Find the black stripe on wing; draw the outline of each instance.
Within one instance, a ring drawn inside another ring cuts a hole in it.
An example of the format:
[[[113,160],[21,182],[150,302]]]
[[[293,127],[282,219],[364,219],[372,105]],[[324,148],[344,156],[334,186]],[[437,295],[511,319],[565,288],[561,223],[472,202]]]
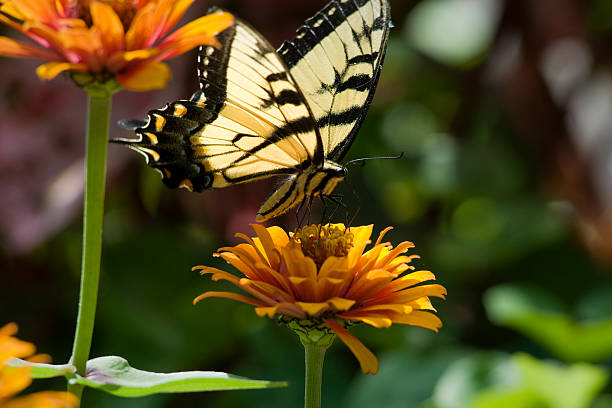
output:
[[[206,123],[210,123],[217,117],[217,113],[191,101],[182,100],[169,104],[165,108],[149,111],[147,125],[136,130],[139,139],[132,140],[115,140],[145,155],[148,165],[161,171],[163,183],[170,188],[186,187],[193,191],[200,191],[211,188],[213,180],[212,173],[207,171],[202,164],[194,158],[189,137]]]
[[[347,59],[345,69],[339,73],[336,66],[332,75],[336,77],[333,83],[321,83],[320,92],[328,92],[336,96],[346,90],[367,91],[367,96],[357,105],[345,106],[332,102],[330,107],[323,107],[326,111],[326,115],[315,117],[320,128],[337,125],[354,125],[340,141],[332,141],[330,151],[326,151],[326,158],[338,162],[343,158],[359,130],[366,113],[371,103],[381,70],[387,40],[390,21],[389,10],[386,0],[374,0],[380,3],[381,11],[379,16],[374,16],[369,25],[366,21],[366,17],[362,15],[353,21],[362,26],[357,29],[351,26],[350,32],[353,38],[348,39],[343,35],[338,34],[343,42],[353,42],[362,53]],[[373,0],[352,0],[340,1],[334,0],[329,3],[315,15],[305,21],[304,25],[297,30],[296,38],[292,41],[285,41],[277,51],[290,70],[297,65],[312,52],[314,48],[321,44],[325,52],[332,52],[323,46],[323,41],[344,24],[349,24],[348,17],[363,12],[360,8]],[[356,72],[351,74],[350,67],[362,63],[372,65],[372,75]],[[372,44],[373,33],[382,31],[382,40],[380,44]],[[336,55],[328,55],[331,64]],[[317,103],[316,93],[314,99],[311,103]]]

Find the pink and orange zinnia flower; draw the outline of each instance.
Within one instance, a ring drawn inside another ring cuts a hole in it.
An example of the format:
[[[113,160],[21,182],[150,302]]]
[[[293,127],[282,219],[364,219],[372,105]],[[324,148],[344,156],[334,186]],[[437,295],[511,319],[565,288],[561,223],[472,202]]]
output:
[[[168,66],[161,61],[174,57],[202,44],[220,45],[213,36],[233,24],[233,16],[226,12],[218,11],[194,20],[172,33],[167,34],[178,22],[194,0],[1,0],[0,5],[0,21],[16,29],[32,40],[37,46],[0,36],[0,55],[15,57],[40,59],[48,62],[36,68],[38,76],[43,79],[51,79],[64,71],[87,74],[92,82],[104,83],[114,78],[125,88],[138,91],[163,88],[171,76]]]
[[[350,349],[359,361],[363,372],[374,374],[378,371],[378,359],[345,327],[361,322],[380,328],[390,327],[393,323],[419,326],[436,331],[442,326],[428,297],[444,297],[447,291],[440,284],[424,283],[436,279],[430,271],[416,271],[409,263],[419,255],[403,255],[406,251],[414,246],[411,242],[402,242],[394,248],[390,243],[382,241],[389,228],[382,231],[373,246],[365,252],[373,229],[372,225],[346,228],[341,224],[316,225],[306,226],[289,235],[280,227],[267,227],[253,224],[257,237],[251,238],[243,234],[236,234],[246,242],[235,246],[220,248],[217,255],[243,273],[243,278],[212,267],[196,266],[203,274],[212,274],[212,280],[226,280],[248,293],[251,297],[229,292],[208,291],[197,297],[194,302],[213,297],[234,299],[255,306],[255,312],[260,316],[289,318],[294,322],[321,323],[336,334]]]
[[[50,358],[46,355],[34,355],[35,351],[34,345],[14,337],[17,331],[17,324],[10,323],[0,328],[0,408],[71,408],[78,405],[78,398],[69,392],[46,391],[38,392],[23,396],[17,397],[14,396],[29,386],[32,381],[28,367],[12,367],[5,365],[6,361],[12,358],[26,358],[32,362],[49,362]]]

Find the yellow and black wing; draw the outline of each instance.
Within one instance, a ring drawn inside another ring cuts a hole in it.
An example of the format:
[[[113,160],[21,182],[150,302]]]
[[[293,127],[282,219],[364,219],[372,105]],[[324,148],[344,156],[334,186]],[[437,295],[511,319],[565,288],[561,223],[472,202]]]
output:
[[[374,93],[384,58],[391,23],[389,6],[387,0],[333,0],[297,30],[296,39],[284,42],[278,51],[295,81],[302,91],[317,123],[322,139],[325,157],[330,160],[338,162],[343,158],[355,137],[366,114]]]
[[[246,23],[237,19],[235,24],[216,36],[222,48],[208,46],[200,48],[198,56],[198,73],[201,89],[188,100],[181,100],[168,104],[165,108],[149,111],[146,125],[136,129],[138,140],[118,140],[145,155],[149,165],[161,171],[164,183],[171,188],[184,187],[194,191],[225,186],[280,174],[293,174],[313,165],[322,164],[324,151],[318,129],[303,95],[281,58],[267,41]]]

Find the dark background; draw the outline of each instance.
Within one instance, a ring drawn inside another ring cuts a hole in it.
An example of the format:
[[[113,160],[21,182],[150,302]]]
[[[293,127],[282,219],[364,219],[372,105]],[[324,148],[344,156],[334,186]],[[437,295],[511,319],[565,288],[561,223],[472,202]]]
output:
[[[376,97],[360,133],[346,159],[404,154],[403,159],[374,161],[350,169],[349,179],[338,188],[346,197],[351,213],[360,208],[354,224],[374,224],[376,233],[391,224],[395,229],[387,236],[393,243],[410,239],[422,257],[418,267],[432,270],[449,291],[448,300],[435,302],[444,325],[438,335],[416,327],[356,328],[352,331],[379,356],[381,367],[378,376],[363,376],[354,357],[339,340],[327,354],[324,378],[324,407],[416,407],[611,408],[612,323],[612,3],[606,0],[445,0],[391,1],[394,28]],[[159,396],[126,400],[87,390],[86,407],[281,407],[302,405],[303,352],[295,334],[269,320],[257,318],[251,306],[212,298],[192,307],[191,300],[205,290],[221,287],[191,271],[193,264],[221,265],[211,254],[220,246],[236,243],[234,232],[249,232],[256,210],[275,182],[266,181],[198,194],[166,189],[138,155],[122,147],[110,145],[101,286],[92,356],[122,355],[135,367],[152,371],[217,370],[253,378],[291,381],[286,389]],[[0,323],[17,321],[21,336],[63,364],[71,352],[79,282],[85,94],[63,77],[43,84],[35,76],[36,61],[0,60]],[[216,3],[249,21],[276,46],[291,37],[302,21],[324,5],[324,1],[235,0]],[[174,77],[163,91],[140,93],[122,91],[114,97],[113,120],[144,117],[147,110],[190,95],[197,88],[194,51],[170,62]],[[189,19],[202,15],[212,2],[200,1],[190,9]],[[291,214],[275,222],[289,230],[295,226],[295,216]],[[34,387],[62,388],[62,381],[39,381]],[[130,137],[130,133],[112,125],[111,137]]]

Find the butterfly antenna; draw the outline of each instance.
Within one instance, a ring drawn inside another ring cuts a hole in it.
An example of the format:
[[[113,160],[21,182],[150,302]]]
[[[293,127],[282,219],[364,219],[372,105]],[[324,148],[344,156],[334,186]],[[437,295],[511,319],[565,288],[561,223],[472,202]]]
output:
[[[395,156],[386,156],[372,157],[360,158],[351,160],[346,163],[345,162],[345,167],[347,167],[351,165],[360,164],[364,166],[366,161],[371,160],[391,160],[400,159],[404,156],[404,152],[401,152],[399,155]]]

